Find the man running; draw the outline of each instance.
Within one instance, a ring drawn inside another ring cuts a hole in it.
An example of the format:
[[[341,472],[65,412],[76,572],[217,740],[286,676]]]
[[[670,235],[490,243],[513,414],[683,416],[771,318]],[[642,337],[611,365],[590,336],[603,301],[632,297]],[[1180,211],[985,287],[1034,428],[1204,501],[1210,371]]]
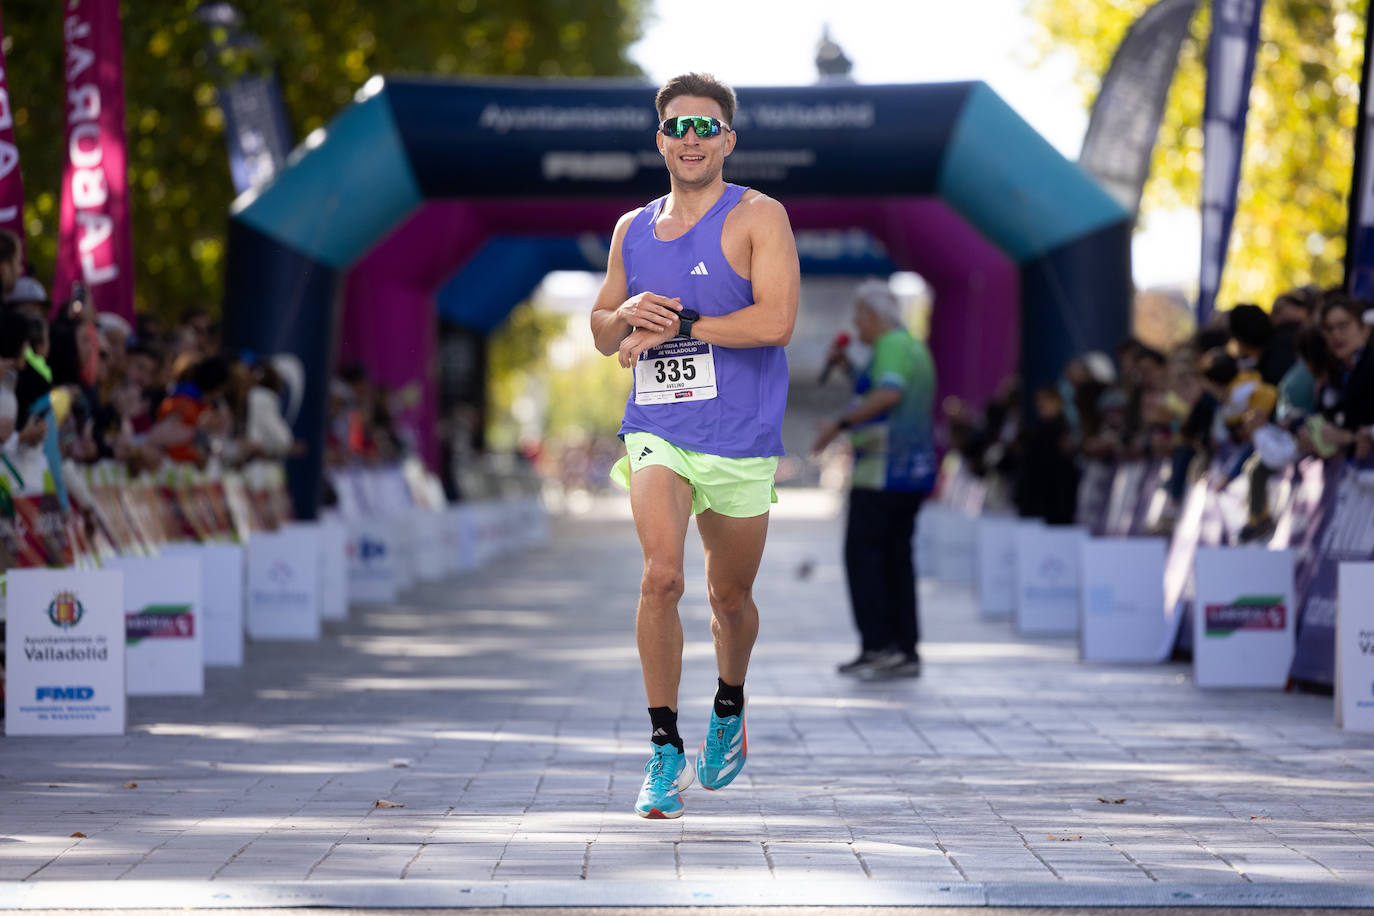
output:
[[[633,370],[634,382],[620,431],[628,452],[612,471],[612,478],[628,489],[644,562],[636,621],[636,636],[651,720],[652,753],[635,809],[644,818],[676,818],[684,812],[680,792],[694,779],[676,723],[683,639],[677,604],[684,591],[683,557],[687,523],[694,514],[705,553],[705,568],[719,678],[707,734],[696,759],[695,776],[706,789],[724,788],[740,773],[747,752],[743,686],[759,620],[751,591],[764,547],[785,409],[788,374],[784,350],[795,323],[800,283],[798,258],[787,213],[777,200],[722,180],[722,165],[736,144],[734,90],[710,76],[692,73],[670,79],[657,94],[658,146],[669,172],[670,194],[620,217],[613,234],[606,276],[590,317],[597,350]]]

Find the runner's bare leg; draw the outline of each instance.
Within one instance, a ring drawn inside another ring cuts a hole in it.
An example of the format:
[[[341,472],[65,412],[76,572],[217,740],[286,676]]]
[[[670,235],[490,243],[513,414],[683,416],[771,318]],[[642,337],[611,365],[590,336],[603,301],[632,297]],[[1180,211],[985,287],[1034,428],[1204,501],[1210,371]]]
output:
[[[732,686],[743,685],[759,625],[758,609],[753,599],[753,584],[760,565],[766,538],[769,517],[767,513],[749,518],[733,518],[708,510],[697,516],[697,526],[705,551],[708,598],[712,609],[712,630],[720,680]]]
[[[684,589],[683,555],[687,524],[691,516],[692,487],[688,482],[666,467],[649,466],[632,473],[630,487],[631,507],[644,558],[644,566],[636,618],[636,637],[649,708],[667,706],[676,712],[682,663],[683,637],[678,605]]]

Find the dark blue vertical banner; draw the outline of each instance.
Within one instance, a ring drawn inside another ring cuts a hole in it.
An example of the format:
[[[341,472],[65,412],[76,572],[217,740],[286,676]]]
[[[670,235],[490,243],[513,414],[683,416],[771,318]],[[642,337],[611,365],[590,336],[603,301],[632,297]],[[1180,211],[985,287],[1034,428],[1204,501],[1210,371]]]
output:
[[[1182,42],[1199,0],[1158,0],[1134,22],[1117,48],[1094,103],[1078,162],[1131,214],[1137,212]]]
[[[203,0],[195,8],[194,16],[208,31],[209,43],[207,47],[210,74],[217,84],[218,99],[224,118],[231,173],[236,193],[262,187],[283,167],[293,143],[280,85],[269,53],[257,36],[244,30],[244,17],[234,4],[225,0]]]
[[[1204,158],[1202,192],[1202,224],[1201,263],[1197,317],[1199,325],[1205,323],[1214,309],[1234,218],[1243,149],[1243,141],[1263,0],[1214,0],[1212,31],[1207,60],[1207,78],[1204,114]]]
[[[1370,132],[1374,127],[1374,118],[1370,118],[1370,110],[1374,103],[1371,93],[1374,89],[1374,32],[1369,27],[1374,21],[1374,5],[1371,5],[1366,24],[1363,72],[1356,138],[1356,155],[1350,196],[1345,265],[1345,288],[1351,295],[1363,299],[1374,298],[1374,170],[1371,166],[1371,153],[1374,149]]]
[[[231,263],[249,265],[253,268],[227,271],[223,309],[223,338],[230,352],[252,351],[260,360],[286,355],[299,365],[304,388],[299,394],[300,409],[291,421],[295,438],[305,444],[305,453],[287,459],[289,490],[297,518],[316,519],[322,488],[328,405],[328,385],[333,373],[333,361],[337,340],[340,272],[284,245],[238,219],[229,220],[228,246]]]
[[[237,79],[219,88],[219,98],[225,121],[225,131],[229,149],[230,169],[236,193],[262,186],[283,166],[292,144],[281,89],[275,75],[249,75]]]

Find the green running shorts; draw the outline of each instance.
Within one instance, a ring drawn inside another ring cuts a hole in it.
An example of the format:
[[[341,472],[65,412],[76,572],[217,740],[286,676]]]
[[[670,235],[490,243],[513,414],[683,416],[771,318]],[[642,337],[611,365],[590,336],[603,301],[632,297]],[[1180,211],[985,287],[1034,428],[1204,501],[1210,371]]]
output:
[[[765,514],[777,500],[774,479],[778,463],[778,457],[729,458],[682,449],[651,433],[631,432],[623,436],[628,453],[611,468],[610,478],[628,491],[632,472],[648,466],[665,466],[692,485],[692,514],[696,515],[708,509],[722,515],[739,518],[753,517]]]

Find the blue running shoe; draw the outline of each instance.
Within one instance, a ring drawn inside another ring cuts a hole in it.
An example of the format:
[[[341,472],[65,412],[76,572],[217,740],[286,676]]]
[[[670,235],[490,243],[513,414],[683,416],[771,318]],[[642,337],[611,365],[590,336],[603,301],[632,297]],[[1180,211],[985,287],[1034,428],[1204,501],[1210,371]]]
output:
[[[703,788],[710,790],[720,789],[730,784],[741,771],[747,756],[747,738],[743,711],[738,715],[721,718],[713,711],[710,720],[708,735],[701,747],[696,762],[697,778]]]
[[[645,778],[635,806],[636,813],[641,817],[653,819],[673,819],[681,816],[685,810],[679,793],[690,786],[694,777],[693,769],[688,765],[685,754],[673,746],[654,744],[653,755],[645,766]]]

